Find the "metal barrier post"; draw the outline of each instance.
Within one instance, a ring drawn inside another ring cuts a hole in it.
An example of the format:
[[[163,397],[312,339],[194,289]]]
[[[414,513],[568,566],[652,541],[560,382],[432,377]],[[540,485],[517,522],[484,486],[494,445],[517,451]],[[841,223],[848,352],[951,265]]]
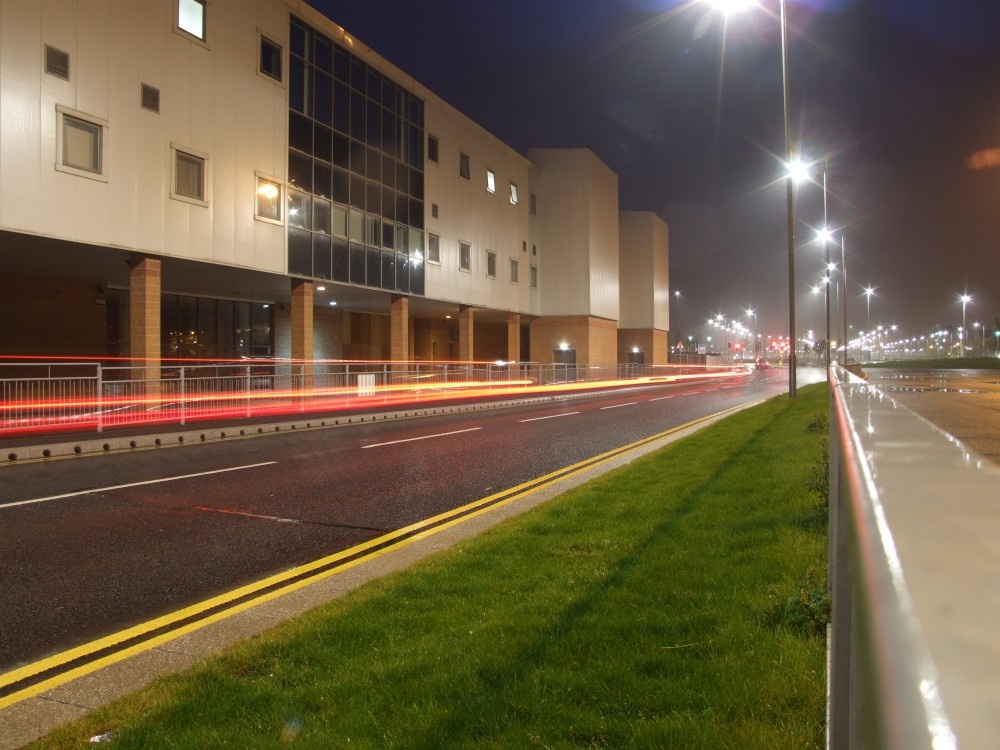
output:
[[[246,367],[246,394],[245,398],[246,406],[246,415],[249,419],[251,415],[251,368],[249,364]]]
[[[100,361],[96,365],[96,393],[97,431],[100,434],[103,430],[103,392],[102,371]]]
[[[185,395],[186,391],[185,374],[185,368],[182,364],[180,367],[179,382],[180,412],[180,425],[186,425],[186,402]]]

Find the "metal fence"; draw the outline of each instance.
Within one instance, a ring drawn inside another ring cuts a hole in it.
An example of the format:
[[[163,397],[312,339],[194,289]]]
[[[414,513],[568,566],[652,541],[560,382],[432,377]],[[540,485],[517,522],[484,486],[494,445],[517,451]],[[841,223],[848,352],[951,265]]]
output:
[[[0,362],[0,433],[61,430],[95,430],[128,425],[164,423],[184,424],[195,421],[246,418],[303,412],[333,411],[486,396],[495,393],[526,392],[563,388],[569,390],[610,381],[654,382],[743,372],[744,368],[629,364],[605,366],[503,362],[481,363],[361,362],[254,360],[190,364],[172,361],[155,370],[153,378],[141,362],[108,366],[98,362],[52,362],[34,361]]]
[[[860,379],[837,367],[831,376],[830,507],[830,555],[828,580],[833,604],[829,668],[829,747],[834,748],[994,748],[1000,733],[1000,639],[995,635],[1000,613],[997,579],[1000,563],[1000,469]]]

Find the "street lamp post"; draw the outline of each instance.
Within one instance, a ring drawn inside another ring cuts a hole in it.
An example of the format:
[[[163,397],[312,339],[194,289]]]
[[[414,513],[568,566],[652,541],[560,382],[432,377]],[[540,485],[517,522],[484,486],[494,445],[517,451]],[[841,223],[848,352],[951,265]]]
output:
[[[788,258],[789,310],[789,397],[793,399],[797,396],[795,315],[794,235],[794,195],[792,174],[786,177]],[[783,106],[785,145],[785,155],[789,165],[792,161],[791,126],[791,114],[790,110],[786,4],[785,0],[780,0]]]
[[[796,178],[793,167],[798,166],[793,159],[792,143],[788,52],[786,0],[779,0],[780,11],[783,117],[786,165],[789,171],[786,177],[787,218],[788,286],[789,290],[788,301],[789,324],[788,329],[789,351],[788,355],[789,375],[788,387],[789,397],[793,399],[797,396],[795,312],[794,235],[794,193],[793,184]],[[748,0],[714,0],[714,4],[727,15],[751,4]]]
[[[825,229],[828,227],[827,182],[827,162],[824,160],[823,177],[823,219],[824,231],[823,236],[824,246],[825,262],[827,266],[829,276],[831,266],[829,244],[830,233]],[[829,279],[828,277],[825,298],[825,316],[826,330],[825,353],[826,362],[825,363],[827,380],[829,383],[831,362],[830,353],[830,308]]]
[[[966,307],[968,302],[972,299],[967,293],[960,296],[960,300],[962,303],[962,330],[960,338],[961,344],[961,357],[965,359],[966,353]]]

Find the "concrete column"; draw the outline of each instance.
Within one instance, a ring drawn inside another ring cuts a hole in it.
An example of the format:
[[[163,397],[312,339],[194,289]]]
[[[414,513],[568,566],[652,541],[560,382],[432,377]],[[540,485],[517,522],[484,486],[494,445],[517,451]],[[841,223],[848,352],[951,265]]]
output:
[[[153,258],[143,258],[130,264],[130,337],[131,345],[130,354],[132,359],[140,362],[134,372],[134,377],[147,380],[159,380],[161,363],[161,261]]]
[[[521,358],[520,353],[521,349],[520,342],[521,327],[520,320],[520,314],[508,314],[507,327],[507,357],[508,361],[519,362]]]
[[[474,308],[469,306],[461,306],[459,312],[459,349],[458,356],[459,360],[468,362],[474,360]]]
[[[311,375],[313,370],[314,349],[313,334],[314,323],[313,318],[313,305],[314,287],[312,282],[303,280],[293,279],[291,283],[291,356],[293,360],[300,360],[304,362],[296,369],[300,374]]]
[[[410,328],[408,310],[408,297],[401,295],[392,295],[391,300],[390,329],[390,359],[394,362],[409,362]]]

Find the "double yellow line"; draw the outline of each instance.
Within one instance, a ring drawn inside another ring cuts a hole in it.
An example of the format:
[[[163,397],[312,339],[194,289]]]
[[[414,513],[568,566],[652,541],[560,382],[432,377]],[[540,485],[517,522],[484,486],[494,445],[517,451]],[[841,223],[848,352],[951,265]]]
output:
[[[428,537],[641,448],[699,424],[724,416],[747,406],[740,405],[690,422],[598,455],[522,484],[391,532],[356,546],[211,598],[182,609],[29,664],[0,675],[0,709],[5,708],[217,622]]]

